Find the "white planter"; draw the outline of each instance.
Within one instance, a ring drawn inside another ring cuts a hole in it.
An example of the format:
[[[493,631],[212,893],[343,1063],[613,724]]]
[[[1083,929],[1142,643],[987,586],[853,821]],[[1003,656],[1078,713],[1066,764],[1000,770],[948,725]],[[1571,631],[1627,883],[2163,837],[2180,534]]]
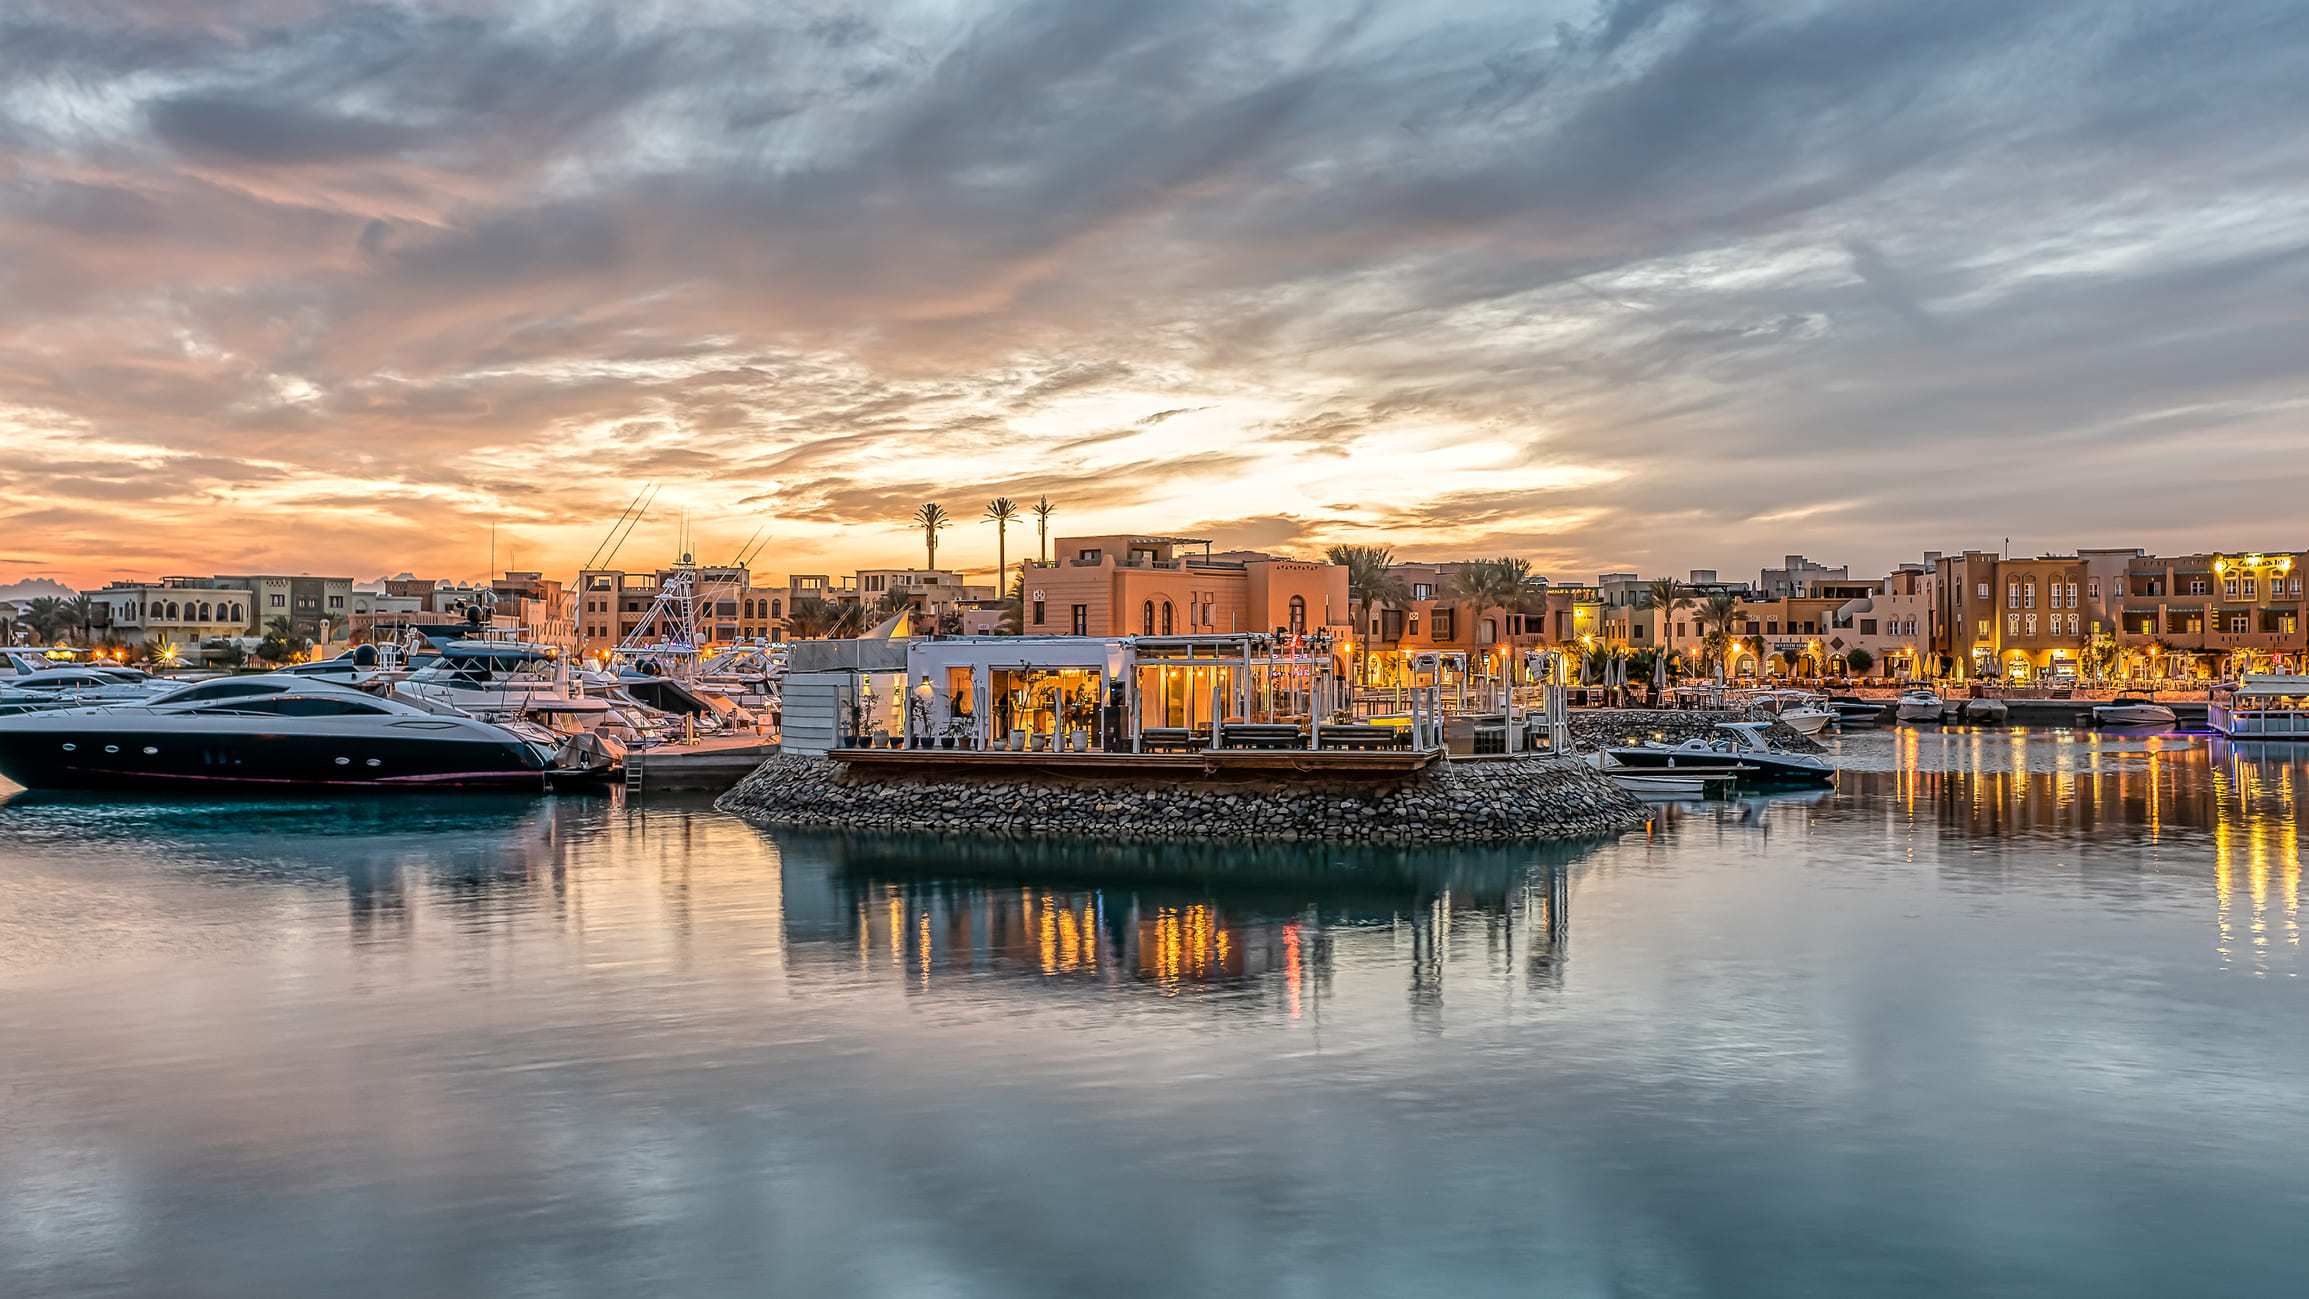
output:
[[[1011,751],[1025,751],[1027,747],[1027,734],[1022,728],[1009,731],[1007,748]]]
[[[1086,753],[1090,751],[1090,734],[1088,730],[1078,729],[1071,733],[1072,750]]]

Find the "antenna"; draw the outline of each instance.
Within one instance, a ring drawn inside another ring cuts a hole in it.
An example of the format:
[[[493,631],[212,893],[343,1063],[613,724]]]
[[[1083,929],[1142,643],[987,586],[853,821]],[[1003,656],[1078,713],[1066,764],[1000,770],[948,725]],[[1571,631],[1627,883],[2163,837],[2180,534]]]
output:
[[[620,526],[624,524],[633,511],[641,502],[642,498],[650,489],[646,483],[613,524],[609,532],[591,555],[583,567],[587,569],[595,568],[602,557],[602,551],[609,543],[610,536],[614,536]]]

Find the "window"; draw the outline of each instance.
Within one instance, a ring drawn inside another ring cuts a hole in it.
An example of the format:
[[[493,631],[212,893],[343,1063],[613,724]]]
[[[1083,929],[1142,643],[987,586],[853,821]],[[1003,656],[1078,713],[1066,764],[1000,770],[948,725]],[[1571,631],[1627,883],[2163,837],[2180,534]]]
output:
[[[198,613],[196,621],[203,622],[211,621],[211,605],[203,601],[198,607]]]
[[[2223,595],[2226,599],[2236,599],[2239,595],[2239,585],[2237,579],[2229,578],[2224,581]],[[2195,588],[2202,587],[2202,583],[2192,583],[2192,594],[2202,593]]]
[[[2033,639],[2037,634],[2037,617],[2033,614],[2028,614],[2025,619],[2025,634]]]
[[[2242,596],[2246,599],[2252,599],[2257,598],[2257,578],[2247,577],[2242,580]]]
[[[1498,638],[1496,620],[1489,618],[1480,619],[1480,632],[1481,640],[1485,643],[1495,642]]]
[[[2071,581],[2066,588],[2068,608],[2074,609],[2078,607],[2078,585]]]
[[[1640,640],[1645,639],[1647,634],[1647,628],[1641,623],[1631,625],[1631,639]]]
[[[1144,603],[1142,609],[1142,634],[1150,636],[1155,634],[1156,627],[1154,603],[1150,600]]]
[[[286,595],[279,593],[269,594],[268,601],[268,606],[272,608],[286,608]]]
[[[1987,620],[1980,620],[1977,625],[1976,639],[1985,641],[1992,637],[1991,622]]]
[[[770,603],[770,617],[774,619],[782,618],[782,599],[773,599]]]
[[[1082,604],[1071,605],[1071,626],[1072,634],[1079,636],[1088,635],[1087,618],[1087,606]]]
[[[1766,625],[1766,634],[1771,635],[1777,635],[1779,632],[1779,624],[1777,620],[1767,620]]]
[[[1680,621],[1674,624],[1674,636],[1679,639],[1686,637],[1686,624]]]
[[[2301,578],[2296,576],[2290,579],[2288,586],[2288,594],[2294,595],[2298,595],[2302,594],[2303,586]]]
[[[2007,626],[2007,636],[2016,637],[2020,634],[2020,615],[2008,613]]]
[[[2233,633],[2242,633],[2248,630],[2248,615],[2241,612],[2236,612],[2228,615],[2229,631]]]
[[[2022,608],[2033,609],[2037,607],[2037,584],[2033,579],[2024,584],[2024,598]]]
[[[1306,619],[1307,605],[1303,597],[1293,595],[1289,602],[1289,628],[1294,633],[1303,633],[1306,629]]]
[[[2073,612],[2068,615],[2067,622],[2069,636],[2073,638],[2079,636],[2079,616]]]
[[[1410,611],[1407,616],[1405,636],[1416,638],[1420,635],[1420,614],[1416,611]]]
[[[1744,633],[1748,635],[1755,635],[1760,633],[1761,627],[1759,622],[1751,620],[1744,623]]]
[[[2008,582],[2008,608],[2018,608],[2020,584],[2016,581]]]
[[[344,606],[344,597],[339,595],[332,595],[328,597],[328,607],[332,609],[342,609]]]
[[[2189,584],[2189,594],[2196,595],[2203,595],[2208,593],[2208,584],[2203,578],[2192,578]]]
[[[1445,642],[1455,639],[1455,610],[1448,608],[1442,608],[1434,611],[1431,623],[1431,638],[1440,642]]]
[[[172,694],[157,702],[176,704],[277,693],[281,689],[279,685],[228,681],[221,681],[189,687]]]
[[[1101,560],[1103,552],[1097,549],[1080,549],[1078,553],[1078,561],[1083,563],[1096,564]]]
[[[1863,635],[1876,635],[1878,631],[1878,619],[1859,619],[1858,631]]]
[[[1045,624],[1045,601],[1038,597],[1032,601],[1032,625],[1041,626]]]
[[[1162,603],[1161,610],[1161,630],[1163,635],[1171,635],[1174,631],[1174,616],[1172,604],[1167,600]]]
[[[1976,598],[1984,601],[1990,599],[1990,585],[1985,582],[1977,583]]]
[[[2100,581],[2096,578],[2088,580],[2087,587],[2087,594],[2092,598],[2098,599],[2100,595]]]
[[[1415,600],[1429,600],[1433,598],[1433,586],[1429,584],[1413,584],[1411,588],[1411,598]]]

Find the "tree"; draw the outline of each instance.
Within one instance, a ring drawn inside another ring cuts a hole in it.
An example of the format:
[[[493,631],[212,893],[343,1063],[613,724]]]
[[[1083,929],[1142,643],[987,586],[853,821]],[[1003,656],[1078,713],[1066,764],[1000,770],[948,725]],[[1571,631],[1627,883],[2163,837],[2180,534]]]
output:
[[[998,497],[988,503],[983,521],[996,522],[998,530],[998,544],[997,589],[1002,589],[1008,582],[1006,551],[1006,533],[1009,522],[1016,520],[1020,514],[1018,507],[1007,497]]]
[[[795,639],[816,639],[834,635],[845,616],[845,610],[835,602],[815,597],[806,597],[793,600],[788,609],[788,635]]]
[[[66,609],[66,601],[55,597],[38,597],[28,603],[23,621],[31,630],[36,641],[48,644],[60,639],[66,628],[71,625],[71,616]]]
[[[95,606],[91,596],[80,594],[62,602],[69,625],[79,629],[81,639],[84,644],[88,642],[95,622]]]
[[[938,502],[927,502],[919,507],[911,517],[914,524],[923,530],[927,553],[927,569],[936,570],[936,555],[939,542],[938,533],[952,524],[951,515]]]
[[[0,613],[0,645],[10,645],[14,644],[19,625],[15,617],[11,614]]]
[[[1660,611],[1659,620],[1659,643],[1666,644],[1669,638],[1669,619],[1674,609],[1693,607],[1689,589],[1672,579],[1663,577],[1651,580],[1644,589],[1644,607]]]
[[[202,642],[203,658],[208,665],[238,668],[245,665],[248,657],[237,642],[224,639],[214,639]]]
[[[1864,676],[1875,663],[1874,655],[1865,648],[1855,647],[1845,655],[1848,667],[1853,673]]]
[[[1032,513],[1036,516],[1038,532],[1038,559],[1048,562],[1048,521],[1056,508],[1045,496],[1041,496],[1032,508]]]
[[[1453,579],[1451,589],[1454,596],[1473,605],[1476,616],[1491,608],[1514,610],[1519,608],[1526,595],[1525,582],[1530,573],[1529,561],[1512,556],[1463,564]]]
[[[1393,571],[1394,560],[1390,549],[1378,546],[1351,544],[1334,544],[1327,549],[1326,558],[1332,563],[1346,568],[1351,609],[1360,605],[1363,615],[1354,622],[1358,630],[1367,630],[1369,611],[1376,606],[1405,599],[1408,593],[1406,585]]]
[[[1612,664],[1617,656],[1617,651],[1608,644],[1598,643],[1587,647],[1580,660],[1583,683],[1589,685],[1601,685],[1606,683]]]
[[[1002,599],[1002,610],[998,626],[1002,635],[1024,635],[1025,576],[1021,572]]]

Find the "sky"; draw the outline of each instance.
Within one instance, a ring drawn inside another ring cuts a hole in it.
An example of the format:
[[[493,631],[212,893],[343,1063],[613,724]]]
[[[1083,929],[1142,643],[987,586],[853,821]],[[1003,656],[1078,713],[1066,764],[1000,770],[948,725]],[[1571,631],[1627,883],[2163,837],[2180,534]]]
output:
[[[1501,3],[657,3],[319,4],[296,0],[12,0],[0,28],[0,581],[245,571],[480,577],[492,564],[572,575],[649,483],[656,503],[615,558],[633,567],[758,550],[771,575],[919,563],[918,503],[948,506],[942,565],[991,573],[990,497],[1051,500],[1055,535],[1147,531],[1300,554],[1355,540],[1426,560],[1519,554],[1558,579],[1713,568],[1737,578],[1792,552],[1874,573],[1929,549],[2303,549],[2309,480],[2309,6],[2287,0]]]

